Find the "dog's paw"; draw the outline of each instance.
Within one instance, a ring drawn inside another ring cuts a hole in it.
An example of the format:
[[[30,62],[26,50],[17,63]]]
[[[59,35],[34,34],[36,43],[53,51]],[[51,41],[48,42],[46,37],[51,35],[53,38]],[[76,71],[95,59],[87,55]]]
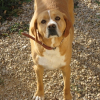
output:
[[[44,100],[44,97],[36,96],[34,96],[32,100]]]

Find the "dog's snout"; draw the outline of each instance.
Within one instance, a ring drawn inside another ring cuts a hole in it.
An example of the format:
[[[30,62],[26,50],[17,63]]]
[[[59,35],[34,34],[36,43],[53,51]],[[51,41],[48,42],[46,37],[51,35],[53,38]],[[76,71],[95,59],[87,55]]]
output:
[[[48,34],[49,32],[48,37],[53,36],[58,36],[59,38],[57,31],[56,24],[50,24],[48,27]]]
[[[56,25],[54,24],[50,24],[48,27],[48,29],[55,29],[56,27]]]
[[[48,24],[48,28],[47,26],[48,32],[48,38],[51,36],[58,36],[59,38],[57,31],[57,27],[55,23],[50,24],[52,23]]]

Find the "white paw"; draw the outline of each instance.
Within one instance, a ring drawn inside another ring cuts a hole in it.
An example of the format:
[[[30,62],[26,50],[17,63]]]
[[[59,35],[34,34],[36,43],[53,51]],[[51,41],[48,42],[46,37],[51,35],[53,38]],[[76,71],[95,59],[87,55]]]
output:
[[[35,96],[34,95],[33,100],[44,100],[44,97]]]

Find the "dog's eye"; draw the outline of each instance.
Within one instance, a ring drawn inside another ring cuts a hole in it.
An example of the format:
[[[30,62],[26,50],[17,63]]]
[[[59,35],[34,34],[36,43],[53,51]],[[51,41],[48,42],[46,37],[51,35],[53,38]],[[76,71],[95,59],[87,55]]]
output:
[[[56,21],[60,20],[60,17],[59,16],[56,16],[55,20],[58,20]]]
[[[46,23],[46,20],[42,20],[41,23],[44,24]]]

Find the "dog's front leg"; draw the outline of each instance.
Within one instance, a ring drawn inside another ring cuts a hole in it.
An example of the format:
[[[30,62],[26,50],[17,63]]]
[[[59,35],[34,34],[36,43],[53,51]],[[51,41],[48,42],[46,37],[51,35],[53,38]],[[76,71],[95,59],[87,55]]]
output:
[[[37,82],[37,90],[33,98],[33,100],[44,100],[44,92],[43,79],[43,74],[44,70],[43,67],[39,66],[40,65],[35,65],[34,68],[36,74]]]
[[[65,66],[61,68],[63,74],[64,86],[64,100],[72,100],[72,97],[70,91],[70,66]]]

